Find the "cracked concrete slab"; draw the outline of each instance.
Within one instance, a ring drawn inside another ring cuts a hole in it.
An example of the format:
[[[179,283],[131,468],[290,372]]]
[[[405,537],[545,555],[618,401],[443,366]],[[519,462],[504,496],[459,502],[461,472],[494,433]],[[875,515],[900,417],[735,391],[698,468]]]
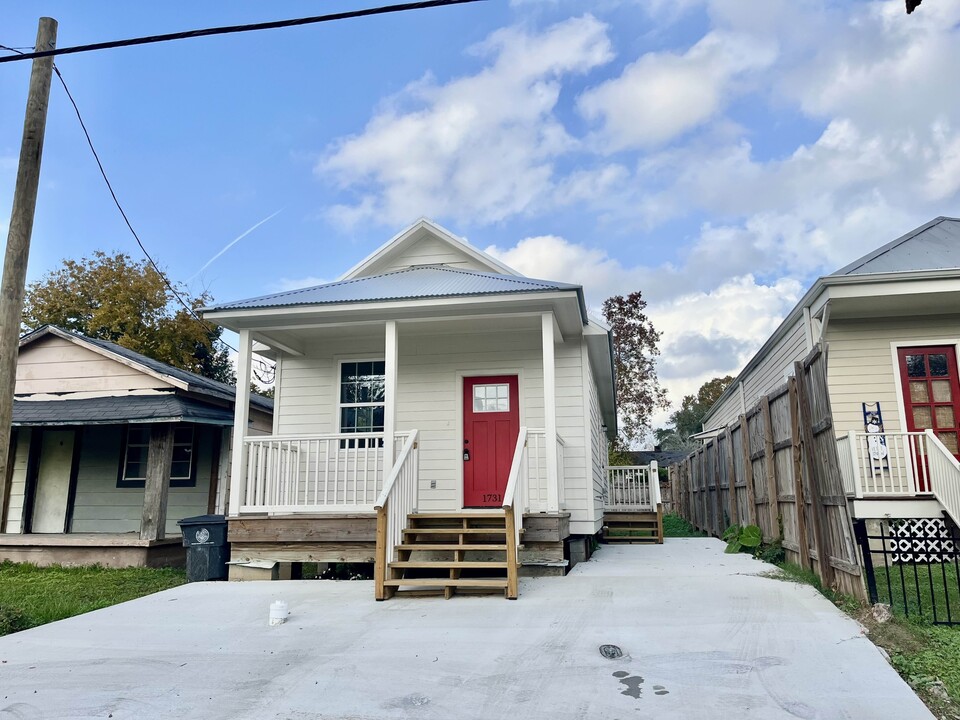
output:
[[[668,540],[663,546],[607,546],[564,578],[522,579],[518,602],[495,597],[399,598],[376,604],[371,582],[308,581],[193,584],[0,639],[0,718],[128,718],[163,717],[324,719],[419,718],[683,719],[870,719],[887,717],[926,720],[932,716],[854,623],[811,588],[760,576],[773,568],[743,555],[724,555],[722,542],[708,538]],[[268,626],[269,605],[283,598],[291,609],[287,623]],[[615,645],[621,652],[600,652],[602,645]]]

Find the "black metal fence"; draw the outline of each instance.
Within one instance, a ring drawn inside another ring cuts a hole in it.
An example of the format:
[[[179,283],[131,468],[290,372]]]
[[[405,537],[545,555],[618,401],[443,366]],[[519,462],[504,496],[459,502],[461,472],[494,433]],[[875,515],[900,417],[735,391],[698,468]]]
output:
[[[869,529],[865,520],[855,520],[854,529],[863,560],[864,577],[871,603],[887,603],[896,614],[942,625],[960,625],[960,533],[952,523],[937,519],[894,520],[875,521]]]

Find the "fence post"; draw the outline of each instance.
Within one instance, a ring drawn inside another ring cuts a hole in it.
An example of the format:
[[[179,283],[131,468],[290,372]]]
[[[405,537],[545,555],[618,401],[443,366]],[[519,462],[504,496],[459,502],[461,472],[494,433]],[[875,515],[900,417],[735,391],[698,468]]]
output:
[[[789,405],[790,409],[794,482],[796,529],[800,560],[800,565],[806,569],[810,568],[809,543],[806,528],[806,509],[803,491],[803,467],[801,457],[801,440],[797,385],[797,379],[795,375],[788,380]]]
[[[740,525],[737,498],[735,466],[733,452],[733,447],[732,432],[729,427],[725,427],[726,464],[729,496],[728,500],[729,514],[729,525]]]
[[[878,600],[875,572],[869,543],[869,539],[866,528],[866,521],[862,519],[854,521],[854,532],[856,540],[861,552],[862,566],[864,571],[863,576],[866,582],[867,593],[871,604],[876,604]]]
[[[761,408],[763,428],[764,448],[764,461],[768,499],[770,506],[771,519],[772,525],[778,536],[782,539],[783,533],[781,523],[779,505],[779,486],[776,471],[774,440],[774,430],[772,424],[772,414],[770,408],[769,396],[765,395],[761,400]]]

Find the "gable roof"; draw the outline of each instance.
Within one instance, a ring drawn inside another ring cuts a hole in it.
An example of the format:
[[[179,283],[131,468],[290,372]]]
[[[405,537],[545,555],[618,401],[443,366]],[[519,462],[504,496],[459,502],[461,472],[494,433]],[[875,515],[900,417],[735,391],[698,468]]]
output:
[[[204,376],[174,367],[108,341],[92,338],[51,325],[46,325],[21,337],[18,345],[21,349],[47,336],[52,335],[77,344],[169,383],[185,391],[196,392],[225,400],[234,401],[236,396],[236,387]],[[273,411],[273,400],[251,393],[251,403],[266,411]]]
[[[518,272],[484,252],[474,247],[467,242],[428,218],[421,218],[400,232],[340,277],[340,281],[358,278],[367,270],[403,252],[405,248],[421,240],[425,235],[429,235],[447,244],[476,261],[493,273],[520,276]]]
[[[960,268],[960,219],[940,216],[864,256],[831,274],[831,276],[856,275],[891,272],[902,272]]]
[[[222,304],[202,309],[206,312],[250,308],[272,308],[305,305],[369,302],[383,302],[399,300],[566,291],[577,291],[584,322],[586,322],[586,310],[581,286],[513,275],[487,273],[435,265],[428,265],[399,270],[378,275],[353,279]]]

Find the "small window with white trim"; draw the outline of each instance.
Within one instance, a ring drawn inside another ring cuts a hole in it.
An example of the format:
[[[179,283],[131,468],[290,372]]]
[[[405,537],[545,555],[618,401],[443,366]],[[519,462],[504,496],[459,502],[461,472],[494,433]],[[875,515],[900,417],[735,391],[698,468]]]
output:
[[[505,383],[475,385],[473,389],[473,412],[477,413],[492,412],[509,412],[510,404],[509,385]]]
[[[127,427],[123,467],[118,485],[137,487],[142,487],[146,480],[149,449],[150,425],[130,425]]]
[[[170,472],[171,486],[176,487],[191,486],[195,485],[194,468],[194,426],[185,425],[174,428],[173,448]]]
[[[370,360],[366,361],[344,361],[340,363],[339,428],[341,433],[382,433],[384,429],[385,399],[385,362],[381,360]],[[372,447],[372,439],[359,438],[355,440],[342,440],[340,444],[341,448]],[[377,446],[382,447],[383,441],[379,438]]]

